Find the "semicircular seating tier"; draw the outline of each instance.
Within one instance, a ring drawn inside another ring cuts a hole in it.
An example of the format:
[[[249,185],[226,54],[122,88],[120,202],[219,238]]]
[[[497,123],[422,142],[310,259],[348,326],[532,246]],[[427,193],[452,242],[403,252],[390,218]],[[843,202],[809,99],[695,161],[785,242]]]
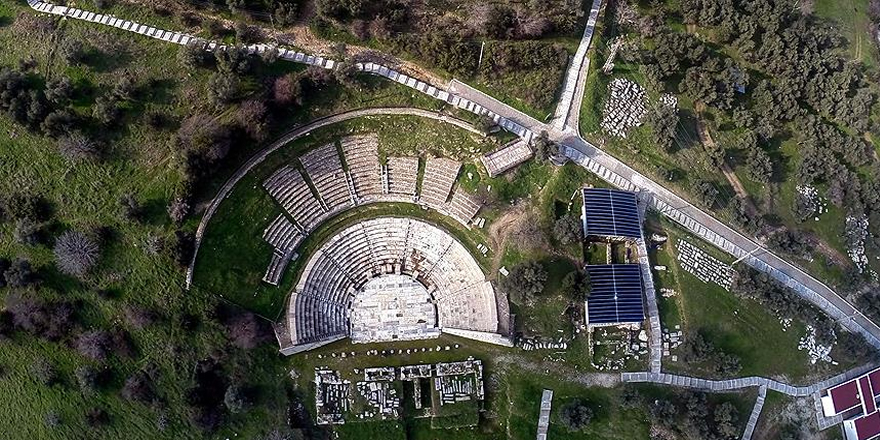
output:
[[[436,338],[443,332],[486,342],[510,346],[510,338],[499,333],[499,313],[494,289],[473,257],[463,245],[446,231],[423,221],[409,218],[379,217],[354,224],[337,233],[312,254],[288,302],[286,319],[277,330],[284,354],[293,354],[346,338],[358,343]]]
[[[262,182],[264,188],[284,210],[264,230],[263,238],[275,249],[263,278],[265,282],[277,286],[290,260],[296,257],[296,249],[304,237],[324,221],[345,210],[370,203],[385,202],[417,203],[442,213],[469,227],[480,208],[479,202],[455,185],[462,165],[458,161],[442,158],[427,158],[424,162],[424,171],[420,177],[420,157],[387,157],[384,163],[380,160],[378,137],[374,134],[346,136],[338,143],[330,143],[313,148],[296,159],[282,166]]]

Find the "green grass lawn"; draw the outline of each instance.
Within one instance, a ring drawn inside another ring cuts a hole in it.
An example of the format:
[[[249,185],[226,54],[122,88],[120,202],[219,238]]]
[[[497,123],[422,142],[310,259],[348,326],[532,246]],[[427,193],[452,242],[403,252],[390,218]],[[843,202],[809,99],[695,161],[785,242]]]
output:
[[[660,286],[673,288],[677,293],[676,297],[660,299],[662,324],[667,328],[681,322],[685,337],[696,332],[701,332],[722,350],[740,357],[742,370],[737,376],[757,375],[782,378],[793,383],[805,383],[810,380],[843,371],[853,365],[851,361],[842,360],[840,367],[826,364],[809,365],[808,358],[805,352],[797,350],[799,339],[806,334],[803,322],[796,321],[785,331],[779,320],[762,305],[756,301],[743,299],[713,283],[704,283],[680,267],[675,257],[677,241],[684,239],[700,247],[716,258],[729,264],[733,259],[715,248],[709,246],[663,220],[662,226],[652,221],[651,230],[667,234],[670,239],[656,255],[656,261],[667,266],[669,270],[665,272],[655,272],[655,281]],[[664,367],[670,371],[707,377],[714,374],[703,366],[684,362],[680,348],[672,352],[679,355],[679,362],[672,362],[669,357],[664,360]]]
[[[529,115],[540,121],[546,121],[553,116],[568,66],[567,59],[557,63],[546,63],[534,68],[518,68],[514,69],[502,67],[504,73],[492,71],[494,53],[500,45],[509,45],[513,47],[527,43],[521,43],[497,42],[487,42],[484,52],[483,72],[470,82],[479,89],[520,111]],[[577,48],[577,39],[566,39],[570,44],[574,44],[574,50],[566,50],[570,57]],[[545,43],[543,51],[549,51],[554,47],[565,47],[566,45],[557,46],[551,43]]]
[[[870,67],[877,67],[878,57],[876,42],[872,41],[872,35],[870,31],[871,21],[868,15],[868,0],[816,0],[814,4],[814,13],[819,17],[832,21],[840,30],[846,40],[849,53],[849,59],[858,60]]]

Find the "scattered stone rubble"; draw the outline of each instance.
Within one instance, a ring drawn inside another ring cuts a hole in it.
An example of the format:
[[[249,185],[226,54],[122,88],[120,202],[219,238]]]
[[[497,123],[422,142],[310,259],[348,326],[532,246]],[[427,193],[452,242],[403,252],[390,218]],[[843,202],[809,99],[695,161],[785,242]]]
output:
[[[677,108],[678,98],[672,94],[666,93],[660,96],[660,103],[666,106],[673,108]]]
[[[830,353],[833,347],[830,345],[826,346],[819,343],[816,339],[816,329],[809,325],[806,326],[807,334],[799,341],[798,350],[807,351],[811,364],[815,364],[820,360],[824,362],[831,363],[833,366],[839,364],[830,357]]]
[[[713,257],[704,251],[683,239],[678,242],[678,259],[684,269],[705,283],[713,282],[727,290],[731,290],[734,272],[730,266]]]
[[[555,341],[549,340],[544,340],[533,338],[522,338],[517,343],[519,347],[526,351],[555,349],[556,350],[566,350],[568,346],[568,342],[561,338]]]
[[[828,211],[828,202],[822,198],[818,190],[814,187],[810,185],[797,185],[796,190],[808,203],[809,207],[815,216],[813,221],[818,221],[820,216]]]
[[[315,373],[315,394],[317,421],[318,425],[335,424],[344,424],[344,419],[343,415],[351,408],[350,387],[350,381],[341,379],[337,371],[320,368],[316,368]]]
[[[356,415],[360,419],[380,417],[381,419],[394,418],[399,417],[399,410],[401,402],[392,383],[397,378],[395,367],[378,367],[364,369],[364,381],[356,383],[356,387],[360,394],[373,410],[368,410]]]
[[[342,378],[338,372],[324,367],[315,368],[315,394],[317,423],[321,425],[344,424],[349,416],[362,420],[367,419],[398,419],[401,415],[402,399],[397,381],[413,382],[415,409],[422,409],[422,381],[430,381],[441,405],[446,405],[473,400],[481,401],[485,399],[482,362],[470,357],[465,361],[430,364],[409,365],[398,367],[387,366],[366,368],[362,370],[364,380],[356,383],[357,396],[352,395],[351,382]],[[355,375],[362,372],[358,369],[354,369]]]
[[[858,269],[859,273],[864,273],[868,268],[868,259],[865,252],[865,240],[868,235],[868,218],[864,215],[858,216],[847,216],[846,222],[847,253]]]
[[[671,361],[677,361],[677,356],[671,355],[671,351],[679,347],[684,342],[683,333],[680,325],[676,325],[674,331],[670,331],[667,327],[663,329],[662,338],[662,344],[663,356],[671,356]]]
[[[414,353],[435,352],[455,350],[461,348],[460,344],[455,344],[451,346],[449,345],[443,346],[429,347],[413,348],[404,350],[402,349],[376,350],[374,349],[363,352],[349,351],[351,352],[332,352],[329,354],[318,354],[317,359],[332,358],[341,358],[354,357],[359,355],[366,356],[377,356],[400,355],[408,355]]]
[[[648,356],[648,336],[646,331],[637,326],[630,327],[603,327],[594,329],[592,336],[592,348],[591,365],[599,371],[616,371],[624,369],[628,359],[638,360],[643,356]],[[597,359],[596,350],[599,346],[607,350],[602,359]]]
[[[602,129],[609,135],[626,139],[627,131],[631,128],[641,126],[643,117],[646,113],[646,93],[644,88],[637,83],[623,78],[616,78],[609,83],[609,96],[605,103],[601,125]]]
[[[446,363],[438,363],[435,368],[436,375],[435,384],[435,390],[439,391],[441,405],[471,400],[474,396],[478,400],[484,400],[483,371],[481,360],[468,359],[467,361]]]

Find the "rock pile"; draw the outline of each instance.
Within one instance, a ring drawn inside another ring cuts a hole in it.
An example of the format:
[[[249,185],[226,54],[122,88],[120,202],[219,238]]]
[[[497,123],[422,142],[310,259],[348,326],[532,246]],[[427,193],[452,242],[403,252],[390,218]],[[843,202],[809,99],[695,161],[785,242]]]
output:
[[[637,83],[623,78],[616,78],[609,83],[609,96],[605,103],[601,125],[602,129],[608,134],[615,137],[626,138],[626,133],[630,128],[640,126],[646,113],[646,93],[644,88]]]
[[[662,341],[663,356],[670,356],[670,351],[675,349],[679,347],[683,342],[683,333],[680,329],[680,325],[675,325],[675,331],[671,331],[667,328],[663,328]],[[677,360],[676,357],[673,361]]]
[[[810,185],[797,185],[796,190],[803,200],[806,202],[807,206],[815,215],[814,220],[818,221],[820,215],[828,212],[828,206],[827,201],[822,198],[818,190],[814,187]]]
[[[684,269],[692,274],[705,283],[712,282],[719,285],[727,290],[731,289],[734,271],[730,266],[713,257],[704,251],[684,240],[678,241],[678,259]]]
[[[567,342],[560,338],[556,341],[552,341],[527,338],[523,338],[517,344],[525,351],[554,349],[557,350],[566,350],[568,346]]]
[[[600,328],[594,330],[592,339],[593,343],[591,361],[591,365],[599,371],[615,371],[623,369],[626,365],[627,360],[632,359],[639,360],[641,356],[646,356],[648,352],[648,339],[647,332],[643,330],[630,328],[626,329]],[[596,351],[601,351],[603,355],[597,356]]]
[[[847,216],[846,221],[846,227],[847,253],[858,269],[859,273],[864,273],[868,268],[868,259],[865,253],[865,240],[868,235],[868,218],[864,215],[859,216]]]
[[[800,341],[798,346],[798,350],[806,351],[810,359],[810,363],[814,364],[820,360],[837,366],[837,362],[832,360],[830,353],[833,347],[830,345],[826,346],[819,343],[816,339],[816,329],[810,325],[806,325],[807,333]]]
[[[667,93],[660,96],[660,103],[669,107],[673,108],[677,108],[678,100],[676,96],[672,94]]]

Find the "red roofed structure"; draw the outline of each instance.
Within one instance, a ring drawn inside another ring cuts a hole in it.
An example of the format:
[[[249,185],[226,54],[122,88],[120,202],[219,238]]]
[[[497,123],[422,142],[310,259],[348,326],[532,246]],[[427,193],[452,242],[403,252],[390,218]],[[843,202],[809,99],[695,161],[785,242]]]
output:
[[[860,405],[862,401],[857,382],[856,380],[853,380],[834,387],[829,390],[829,394],[835,411],[833,415],[837,415]]]
[[[852,423],[856,435],[855,440],[865,440],[874,439],[880,436],[880,412],[874,412],[868,415],[849,421],[845,421],[844,424],[848,440],[850,437],[849,430],[846,429],[848,422]]]
[[[877,398],[880,393],[880,368],[866,374],[830,388],[821,399],[824,415],[828,417],[843,416],[843,428],[846,440],[880,440],[880,413],[877,406]]]

